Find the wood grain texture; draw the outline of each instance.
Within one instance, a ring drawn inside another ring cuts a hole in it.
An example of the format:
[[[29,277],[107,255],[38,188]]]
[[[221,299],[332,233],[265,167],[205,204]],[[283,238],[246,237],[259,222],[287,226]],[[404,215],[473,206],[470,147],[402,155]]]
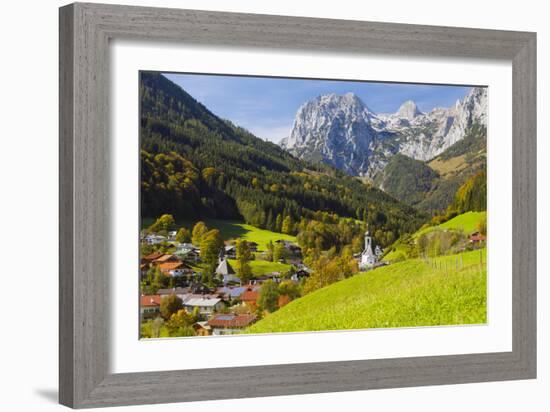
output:
[[[279,395],[534,378],[536,374],[536,100],[536,37],[533,33],[275,16],[76,3],[60,9],[60,354],[60,403],[75,408]],[[127,374],[109,374],[108,315],[109,224],[108,201],[109,191],[108,78],[110,39],[130,39],[154,41],[174,41],[192,44],[293,50],[297,53],[314,50],[340,53],[399,54],[426,56],[433,58],[492,58],[512,61],[514,110],[513,205],[513,351],[501,353],[281,365]]]

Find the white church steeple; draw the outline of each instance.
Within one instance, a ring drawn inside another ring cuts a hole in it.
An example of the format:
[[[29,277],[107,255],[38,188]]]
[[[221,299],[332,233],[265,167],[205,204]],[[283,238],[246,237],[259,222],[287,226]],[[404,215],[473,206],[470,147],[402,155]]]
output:
[[[361,270],[364,270],[371,267],[375,264],[377,260],[377,256],[375,254],[372,249],[372,239],[368,230],[365,233],[365,246],[363,251],[361,255],[361,258],[359,266]]]

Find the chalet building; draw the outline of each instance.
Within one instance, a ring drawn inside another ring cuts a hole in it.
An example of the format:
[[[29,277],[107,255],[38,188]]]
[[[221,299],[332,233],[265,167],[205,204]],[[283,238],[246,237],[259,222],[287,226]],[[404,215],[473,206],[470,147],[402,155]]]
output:
[[[157,251],[143,257],[142,256],[141,262],[144,263],[151,263],[155,260],[163,256],[165,254]]]
[[[247,290],[247,287],[243,286],[232,287],[224,286],[225,287],[220,287],[216,289],[216,293],[225,300],[228,301],[239,299],[243,293]]]
[[[186,275],[192,274],[193,272],[192,268],[183,262],[178,260],[179,261],[169,261],[159,264],[158,266],[162,274],[166,276],[178,277]]]
[[[473,232],[469,237],[469,242],[472,244],[476,245],[483,244],[486,240],[486,236],[485,236],[479,232]]]
[[[142,320],[146,320],[155,318],[160,315],[160,311],[161,295],[141,295],[140,300],[140,315]]]
[[[218,314],[208,320],[207,324],[212,328],[212,335],[225,335],[239,333],[245,328],[251,325],[257,320],[257,316],[252,314]]]
[[[267,281],[267,280],[271,280],[276,283],[280,283],[281,281],[281,273],[279,272],[272,272],[272,273],[259,276],[256,276],[251,279],[251,284],[259,285]]]
[[[166,241],[168,239],[164,236],[155,234],[150,234],[144,237],[144,243],[151,245],[154,245],[162,243]]]
[[[155,265],[158,265],[169,262],[181,262],[181,261],[176,255],[170,254],[163,254],[163,255],[156,259],[151,262]]]
[[[290,279],[295,282],[299,282],[309,277],[310,275],[310,271],[305,269],[306,268],[301,268],[303,269],[298,269],[296,272],[291,275]]]
[[[275,241],[275,243],[279,244],[283,244],[284,248],[293,256],[297,256],[301,255],[301,248],[297,245],[287,240],[280,239]]]
[[[190,243],[181,243],[176,246],[176,252],[190,251],[191,250],[198,251],[199,249],[199,248]]]
[[[196,295],[192,295],[183,301],[183,306],[188,312],[192,312],[197,307],[201,318],[205,319],[211,316],[215,312],[219,311],[224,308],[225,305],[223,301],[219,298],[211,296]]]
[[[207,321],[200,321],[193,324],[193,329],[194,329],[197,336],[208,336],[212,335],[212,329],[210,325],[209,326]]]
[[[226,258],[222,258],[218,266],[215,271],[216,274],[223,277],[223,282],[225,286],[229,283],[240,283],[240,279],[236,275],[234,270],[229,263]]]
[[[200,262],[200,256],[199,252],[193,249],[185,249],[183,250],[176,250],[174,253],[176,256],[185,261],[193,263],[197,263]]]
[[[255,310],[257,306],[257,301],[259,296],[259,292],[257,288],[248,287],[247,290],[242,293],[240,297],[241,302],[246,305],[252,310]]]
[[[236,259],[236,246],[234,245],[226,245],[224,248],[223,252],[223,256],[221,256],[221,258],[232,259]]]

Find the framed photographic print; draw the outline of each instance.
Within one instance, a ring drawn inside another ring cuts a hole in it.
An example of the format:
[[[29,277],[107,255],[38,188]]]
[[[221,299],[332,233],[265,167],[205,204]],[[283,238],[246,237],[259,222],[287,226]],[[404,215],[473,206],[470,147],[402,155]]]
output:
[[[60,9],[60,403],[77,408],[534,378],[536,374],[535,92],[536,36],[531,33],[75,3]]]

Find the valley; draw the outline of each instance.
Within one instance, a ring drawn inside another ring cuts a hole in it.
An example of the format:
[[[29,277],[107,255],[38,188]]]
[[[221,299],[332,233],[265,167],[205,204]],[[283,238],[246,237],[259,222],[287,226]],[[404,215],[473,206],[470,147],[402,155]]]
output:
[[[140,73],[140,186],[141,220],[140,246],[141,338],[201,336],[243,333],[259,333],[485,323],[486,319],[486,89],[474,88],[450,108],[437,108],[424,114],[413,100],[405,101],[395,114],[376,114],[353,93],[321,95],[299,107],[290,135],[278,145],[259,138],[238,125],[217,116],[179,86],[159,73]]]

